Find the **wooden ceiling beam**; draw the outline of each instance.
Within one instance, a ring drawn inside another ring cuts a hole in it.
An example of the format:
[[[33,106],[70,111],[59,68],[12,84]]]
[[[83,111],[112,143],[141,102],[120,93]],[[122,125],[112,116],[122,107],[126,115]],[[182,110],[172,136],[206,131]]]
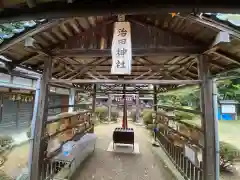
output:
[[[135,56],[162,56],[166,55],[179,56],[185,56],[191,54],[200,54],[204,52],[204,49],[200,47],[190,46],[177,47],[175,46],[169,46],[169,47],[149,48],[133,48],[132,51],[132,55]],[[111,49],[82,49],[78,48],[80,49],[59,49],[51,51],[51,55],[53,56],[62,57],[106,57],[111,57]]]
[[[93,69],[93,67],[85,66],[84,67],[81,71],[80,71],[74,75],[69,78],[70,79],[74,79],[74,78],[82,76],[83,74],[92,69]],[[100,64],[108,60],[108,58],[100,59],[102,58],[98,59],[94,62],[97,64],[95,65]]]
[[[228,61],[235,64],[240,66],[240,59],[239,57],[226,52],[219,49],[218,49],[214,52],[215,51],[211,52],[211,53],[217,56],[227,60]]]
[[[178,63],[174,64],[159,64],[153,63],[155,64],[132,64],[132,67],[140,67],[140,68],[144,67],[144,68],[148,67],[150,68],[157,67],[161,68],[161,67],[165,68],[164,67],[176,66],[180,66],[182,65]],[[95,65],[97,64],[92,64],[87,66],[94,67],[110,67],[113,65],[111,64],[103,64]],[[70,66],[78,67],[84,65],[79,63],[77,64],[65,63],[65,65]]]
[[[26,6],[21,6],[18,8],[9,8],[9,6],[5,5],[5,8],[0,17],[0,22],[19,21],[37,19],[50,18],[48,19],[67,17],[88,16],[92,16],[96,15],[100,16],[109,15],[115,15],[123,13],[126,14],[144,14],[151,13],[160,14],[164,15],[172,11],[191,14],[193,10],[196,9],[200,12],[225,13],[239,13],[239,9],[237,5],[231,1],[220,1],[213,6],[213,1],[204,1],[200,3],[196,3],[196,1],[178,1],[174,0],[168,1],[138,1],[136,4],[136,1],[94,1],[90,1],[76,1],[73,3],[66,3],[66,1],[44,1],[47,3],[38,3],[36,7],[30,8]],[[14,2],[24,2],[22,1],[5,0],[7,4]]]
[[[160,72],[163,76],[163,78],[170,77],[174,79],[179,79],[177,78],[181,75],[179,73],[172,70],[170,70],[166,67],[167,68],[162,67],[164,68],[160,70],[159,68],[159,74]],[[186,67],[182,64],[180,64],[178,68],[177,66],[176,69],[186,69]],[[143,59],[143,60],[148,62],[148,63],[152,64],[153,62],[144,57],[140,58]],[[182,75],[183,78],[188,79],[193,79],[190,77],[188,77],[184,75]],[[174,60],[175,59],[171,59],[170,61]],[[156,70],[158,69],[154,68],[156,72]],[[172,66],[175,66],[173,63]],[[147,66],[146,64],[145,66]]]
[[[70,76],[70,78],[76,76],[74,75],[79,74],[79,72],[80,72],[85,68],[86,70],[86,67],[90,68],[92,68],[87,66],[93,64],[94,64],[100,61],[102,58],[96,58],[98,59],[94,59],[94,60],[79,67],[73,71],[65,74],[59,78],[65,78]]]
[[[31,59],[40,55],[39,53],[35,52],[27,56],[25,56],[18,61],[17,60],[17,65],[26,63],[27,62]]]

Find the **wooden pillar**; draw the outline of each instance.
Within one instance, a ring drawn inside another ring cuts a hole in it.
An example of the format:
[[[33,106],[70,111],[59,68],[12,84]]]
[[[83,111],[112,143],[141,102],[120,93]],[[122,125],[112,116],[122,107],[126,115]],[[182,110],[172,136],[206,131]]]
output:
[[[216,179],[219,179],[220,175],[220,166],[217,165],[220,164],[220,152],[219,135],[219,130],[218,125],[219,121],[218,116],[218,94],[217,83],[216,79],[213,79],[213,99],[214,109],[215,125],[215,134],[216,150],[216,166],[217,164],[216,169]]]
[[[209,68],[208,56],[206,55],[201,55],[199,59],[198,65],[199,71],[199,77],[202,82],[200,90],[201,94],[201,100],[202,122],[202,126],[204,133],[204,140],[203,161],[203,180],[216,180],[216,166],[219,166],[219,164],[216,164],[216,152],[215,131],[215,122],[214,113],[213,92],[213,80],[210,75]]]
[[[35,124],[35,128],[31,131],[33,131],[33,146],[31,158],[32,160],[29,176],[30,174],[30,180],[40,180],[41,178],[41,174],[43,167],[44,151],[46,151],[46,143],[45,145],[43,139],[47,119],[48,115],[48,101],[49,87],[48,83],[51,78],[52,72],[51,74],[52,64],[52,57],[49,57],[49,59],[45,60],[43,73],[41,79],[40,89],[39,106],[38,113],[39,115]]]
[[[95,112],[96,108],[96,85],[95,83],[93,87],[92,98],[92,109],[93,117],[95,118],[93,118],[95,122],[96,118]]]
[[[154,86],[154,100],[153,98],[154,110],[156,114],[157,112],[157,102],[158,104],[157,99],[157,88],[158,87]]]
[[[158,108],[157,103],[158,105],[157,98],[157,88],[155,84],[154,86],[154,92],[153,103],[154,107],[153,105],[154,109],[155,117],[153,117],[153,123],[156,123],[157,117],[157,110]]]
[[[127,128],[127,108],[126,93],[126,86],[127,85],[123,84],[123,97],[124,101],[123,110],[123,128]]]
[[[74,105],[75,103],[75,95],[76,93],[75,88],[71,88],[70,90],[69,99],[69,105]],[[74,107],[73,106],[68,108],[68,112],[73,112],[74,111]]]
[[[139,97],[140,99],[139,94],[137,94],[136,97],[136,122],[139,122],[140,118],[140,105],[139,107],[140,103]]]
[[[108,96],[108,120],[110,123],[111,119],[111,115],[112,101],[112,97],[110,93]]]
[[[92,129],[88,132],[90,133],[94,133],[94,124],[96,121],[96,112],[95,114],[96,108],[96,85],[95,83],[93,87],[92,98]]]

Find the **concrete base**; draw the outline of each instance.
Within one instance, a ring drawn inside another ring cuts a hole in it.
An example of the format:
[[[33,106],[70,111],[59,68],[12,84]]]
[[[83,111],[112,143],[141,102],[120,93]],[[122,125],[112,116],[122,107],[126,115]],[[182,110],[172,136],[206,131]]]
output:
[[[110,152],[122,153],[131,154],[140,154],[139,145],[138,143],[134,143],[134,150],[132,145],[118,144],[114,144],[114,149],[113,146],[113,142],[112,140],[109,144],[107,151]]]
[[[102,122],[102,124],[115,124],[119,122],[116,121],[104,121],[106,122]]]

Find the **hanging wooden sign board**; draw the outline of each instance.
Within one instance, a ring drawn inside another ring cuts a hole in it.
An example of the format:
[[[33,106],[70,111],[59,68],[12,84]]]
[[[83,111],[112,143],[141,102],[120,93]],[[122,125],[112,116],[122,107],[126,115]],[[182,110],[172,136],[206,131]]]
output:
[[[112,54],[112,61],[111,74],[117,74],[121,75],[126,74],[131,74],[132,53],[131,34],[131,30],[130,23],[128,22],[115,22],[114,27],[114,31],[112,43],[112,50],[111,48]]]

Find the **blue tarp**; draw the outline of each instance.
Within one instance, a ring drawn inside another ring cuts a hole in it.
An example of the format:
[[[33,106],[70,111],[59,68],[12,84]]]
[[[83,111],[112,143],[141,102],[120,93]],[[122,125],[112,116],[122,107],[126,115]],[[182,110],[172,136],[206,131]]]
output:
[[[221,111],[219,107],[218,109],[218,120],[233,120],[233,118],[231,114],[221,114]]]
[[[222,114],[222,120],[233,120],[232,116],[229,114]]]

